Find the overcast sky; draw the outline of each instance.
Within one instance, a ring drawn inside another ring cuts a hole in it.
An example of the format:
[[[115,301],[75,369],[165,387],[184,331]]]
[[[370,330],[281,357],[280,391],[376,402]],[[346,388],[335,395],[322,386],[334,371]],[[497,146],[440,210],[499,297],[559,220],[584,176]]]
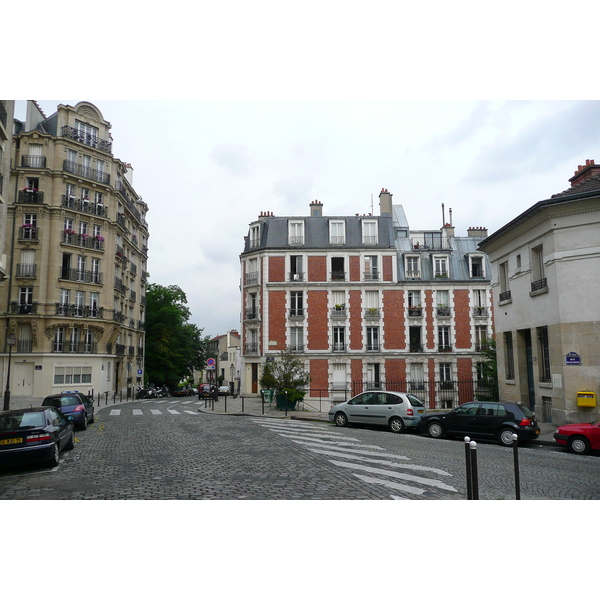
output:
[[[349,215],[369,213],[379,214],[378,195],[383,186],[392,193],[394,203],[402,204],[411,228],[429,229],[442,227],[442,202],[448,222],[450,208],[457,235],[466,235],[467,227],[487,227],[490,234],[533,204],[569,187],[568,179],[586,159],[600,160],[600,134],[590,123],[600,123],[600,101],[319,101],[97,100],[85,95],[75,100],[37,100],[48,117],[60,103],[73,105],[82,100],[93,102],[112,125],[114,156],[134,166],[133,186],[148,205],[150,282],[180,286],[186,293],[193,321],[210,336],[240,327],[239,257],[249,225],[263,211],[271,211],[277,216],[308,216],[310,201],[322,201],[325,215]],[[17,117],[24,119],[25,102],[18,102]]]

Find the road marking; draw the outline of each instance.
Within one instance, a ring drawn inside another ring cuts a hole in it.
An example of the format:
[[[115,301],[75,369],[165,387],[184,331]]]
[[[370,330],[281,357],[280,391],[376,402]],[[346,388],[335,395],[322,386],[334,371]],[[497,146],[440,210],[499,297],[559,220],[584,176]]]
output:
[[[179,415],[177,414],[181,414],[181,413],[173,409],[167,409],[169,413]]]
[[[154,415],[158,415],[162,414],[162,411],[157,409],[151,409],[151,413]]]
[[[196,415],[197,413],[198,412],[194,411],[185,410],[184,412],[188,413],[186,414],[191,414]]]
[[[136,416],[141,415],[143,415],[143,411],[140,409],[133,409],[132,413]]]
[[[385,449],[381,447],[376,445],[368,445],[360,443],[344,442],[337,442],[326,440],[322,440],[321,443],[325,443],[334,444],[340,446],[350,446],[352,447],[357,446],[363,448],[369,448],[373,449],[384,450]],[[303,438],[298,436],[279,434],[282,437],[290,439],[299,443],[309,444],[309,443],[317,441],[312,438]]]
[[[425,490],[418,488],[394,482],[389,481],[382,479],[371,477],[366,476],[358,474],[354,474],[357,478],[367,483],[377,484],[382,485],[389,488],[417,495],[422,495]],[[394,499],[398,499],[396,496]]]
[[[377,452],[372,450],[362,450],[353,448],[341,447],[337,447],[347,444],[334,444],[328,441],[321,442],[323,443],[302,441],[300,440],[295,442],[296,443],[308,446],[314,446],[325,449],[342,450],[347,453],[348,453],[387,458],[396,458],[405,460],[409,460],[408,457],[391,453],[385,451],[381,452]],[[374,446],[379,449],[383,450],[385,449]],[[372,446],[363,446],[367,448]]]
[[[449,491],[458,492],[455,488],[437,480],[430,479],[408,474],[372,467],[339,461],[331,460],[331,462],[337,466],[364,471],[374,474],[382,475],[394,478],[407,480],[411,482],[434,487]]]
[[[121,410],[119,409],[111,409],[110,414],[110,416],[118,416],[121,414]]]

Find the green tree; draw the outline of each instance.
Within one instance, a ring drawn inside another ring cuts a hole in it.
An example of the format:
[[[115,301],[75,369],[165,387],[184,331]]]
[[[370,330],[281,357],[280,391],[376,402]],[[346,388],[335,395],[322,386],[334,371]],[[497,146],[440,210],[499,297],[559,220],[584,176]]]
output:
[[[288,349],[281,351],[279,358],[264,364],[259,382],[263,388],[273,388],[279,393],[287,392],[289,400],[301,400],[305,393],[300,389],[307,386],[311,380],[309,372],[306,370],[302,361],[293,351]]]
[[[499,395],[498,374],[497,361],[496,340],[490,336],[487,340],[481,352],[483,360],[480,364],[479,368],[480,382],[485,387],[485,391],[476,394],[477,400],[484,400],[499,401]]]
[[[188,322],[191,315],[185,294],[182,289],[175,285],[165,287],[157,284],[149,284],[146,291],[146,352],[145,359],[146,381],[161,385],[166,384],[171,390],[175,389],[181,380],[191,376],[195,369],[201,369],[205,359],[208,337],[202,338],[203,330]]]

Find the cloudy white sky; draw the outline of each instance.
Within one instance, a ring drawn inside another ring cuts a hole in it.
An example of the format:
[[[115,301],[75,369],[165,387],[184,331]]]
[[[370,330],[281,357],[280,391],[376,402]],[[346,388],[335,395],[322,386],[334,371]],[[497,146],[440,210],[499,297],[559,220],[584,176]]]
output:
[[[591,124],[600,122],[600,101],[574,101],[310,100],[95,100],[92,95],[69,100],[37,100],[47,116],[61,103],[74,105],[81,100],[93,101],[112,126],[114,156],[134,165],[134,187],[149,207],[150,248],[148,266],[150,281],[163,285],[179,285],[186,293],[194,322],[212,336],[240,326],[239,257],[249,225],[264,210],[279,216],[308,216],[310,201],[321,200],[326,215],[348,215],[371,212],[371,198],[378,215],[378,194],[383,186],[392,192],[394,203],[402,204],[411,228],[440,228],[443,202],[447,221],[450,208],[457,235],[465,235],[469,226],[487,227],[491,233],[534,203],[569,187],[568,179],[586,159],[600,160],[600,130]],[[24,119],[24,102],[18,102],[17,115]]]

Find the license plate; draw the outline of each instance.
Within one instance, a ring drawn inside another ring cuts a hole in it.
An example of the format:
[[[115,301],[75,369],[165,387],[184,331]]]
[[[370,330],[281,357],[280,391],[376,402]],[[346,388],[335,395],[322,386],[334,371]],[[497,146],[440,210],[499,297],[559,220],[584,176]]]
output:
[[[418,409],[417,412],[422,414],[422,413],[426,412],[422,409]]]
[[[539,435],[540,433],[540,429],[537,429],[536,428],[535,433]]]
[[[23,442],[23,438],[11,438],[13,439],[8,439],[0,440],[0,445],[5,445],[18,444]]]

